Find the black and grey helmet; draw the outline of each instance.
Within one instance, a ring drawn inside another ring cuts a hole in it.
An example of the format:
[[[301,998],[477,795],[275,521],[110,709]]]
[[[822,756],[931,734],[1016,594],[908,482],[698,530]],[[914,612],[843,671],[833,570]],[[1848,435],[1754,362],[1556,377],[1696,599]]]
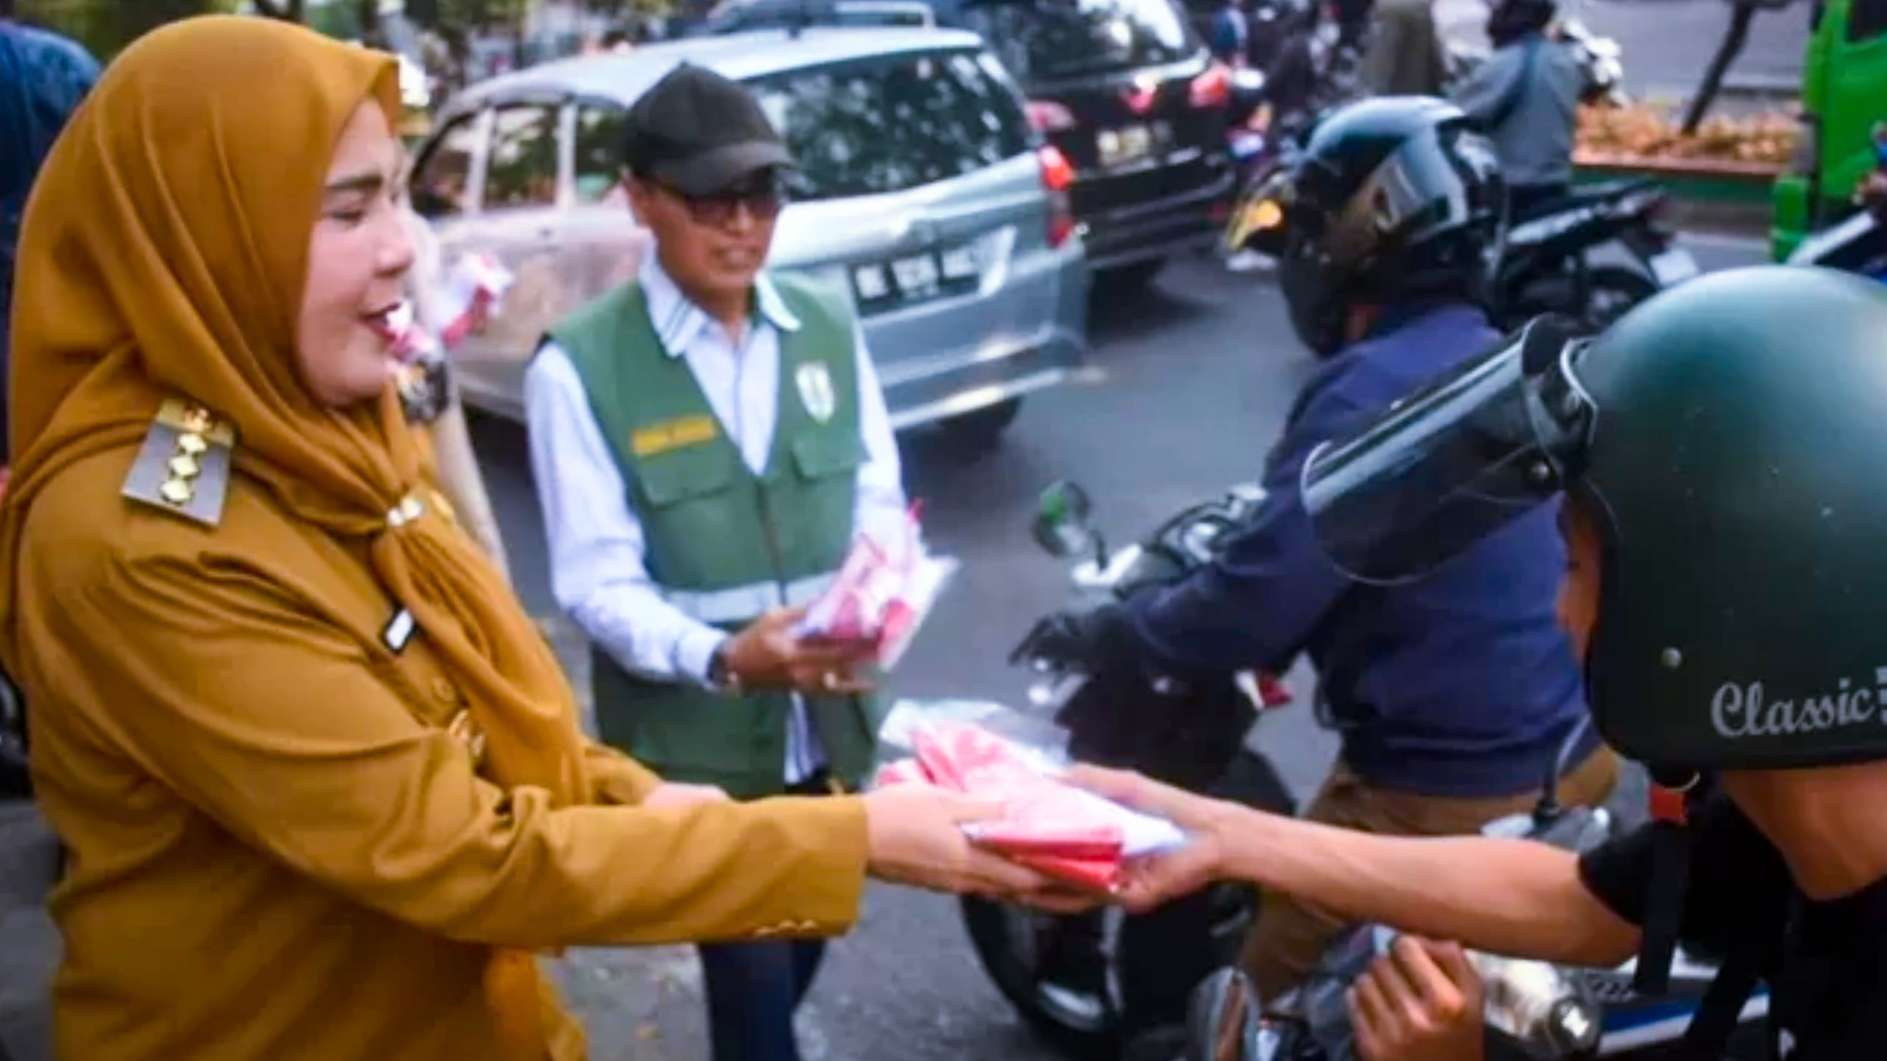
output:
[[[1505,213],[1505,190],[1494,151],[1457,106],[1429,97],[1383,97],[1347,105],[1318,122],[1295,161],[1249,194],[1240,206],[1241,218],[1251,218],[1244,243],[1279,257],[1280,281],[1298,337],[1318,353],[1332,354],[1342,343],[1344,322],[1351,306],[1443,294],[1478,298],[1497,259]]]

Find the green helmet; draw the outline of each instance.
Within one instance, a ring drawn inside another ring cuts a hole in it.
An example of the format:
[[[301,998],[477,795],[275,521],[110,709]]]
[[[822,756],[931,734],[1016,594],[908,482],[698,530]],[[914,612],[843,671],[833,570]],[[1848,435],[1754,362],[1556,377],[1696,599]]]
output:
[[[1337,564],[1370,580],[1413,576],[1563,489],[1593,517],[1605,536],[1600,612],[1588,655],[1589,698],[1600,732],[1623,753],[1667,767],[1769,769],[1887,758],[1887,304],[1887,286],[1821,269],[1767,267],[1714,274],[1649,300],[1594,340],[1576,339],[1550,321],[1536,322],[1489,354],[1403,401],[1357,438],[1319,450],[1306,465],[1304,498],[1321,540]]]

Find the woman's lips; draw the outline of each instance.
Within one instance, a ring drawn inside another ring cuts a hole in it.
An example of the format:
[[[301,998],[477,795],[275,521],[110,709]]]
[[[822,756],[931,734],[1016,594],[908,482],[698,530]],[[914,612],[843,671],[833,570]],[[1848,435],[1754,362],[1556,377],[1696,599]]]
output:
[[[414,316],[410,301],[402,300],[384,309],[363,316],[363,322],[389,345],[398,345],[414,325]]]

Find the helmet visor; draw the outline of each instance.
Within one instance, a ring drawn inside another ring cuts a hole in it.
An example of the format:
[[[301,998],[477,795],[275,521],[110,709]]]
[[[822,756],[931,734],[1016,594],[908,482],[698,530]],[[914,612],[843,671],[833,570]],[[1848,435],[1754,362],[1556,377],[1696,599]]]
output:
[[[1360,261],[1380,253],[1385,240],[1392,246],[1409,247],[1435,235],[1478,223],[1487,225],[1490,249],[1499,242],[1495,236],[1504,217],[1506,195],[1492,144],[1461,121],[1438,126],[1432,135],[1409,138],[1379,163],[1345,204],[1334,207],[1341,216],[1334,229],[1323,241],[1332,257],[1345,262]],[[1310,194],[1307,186],[1298,194],[1308,202],[1336,200],[1337,196]],[[1327,175],[1308,168],[1302,179],[1308,185]]]
[[[1320,544],[1338,568],[1361,582],[1390,583],[1419,578],[1544,501],[1579,472],[1597,410],[1576,377],[1577,358],[1584,348],[1564,322],[1542,317],[1496,347],[1399,402],[1352,440],[1326,443],[1312,453],[1303,470],[1302,497]]]

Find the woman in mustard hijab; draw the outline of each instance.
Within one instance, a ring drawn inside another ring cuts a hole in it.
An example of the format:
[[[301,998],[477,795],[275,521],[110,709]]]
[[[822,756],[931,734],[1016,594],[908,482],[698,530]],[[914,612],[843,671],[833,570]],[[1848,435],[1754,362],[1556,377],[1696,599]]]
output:
[[[728,803],[713,790],[672,785],[581,736],[559,666],[492,565],[444,512],[389,382],[384,327],[412,255],[399,212],[396,73],[393,59],[267,20],[212,17],[175,24],[136,43],[110,67],[52,152],[26,214],[12,327],[13,483],[0,514],[0,655],[32,705],[36,791],[71,855],[50,907],[66,943],[54,995],[58,1052],[73,1059],[578,1058],[582,1034],[550,997],[531,952],[567,944],[622,944],[842,933],[854,920],[866,871],[912,884],[1046,898],[1041,878],[966,846],[957,823],[993,810],[913,787],[854,798]]]

